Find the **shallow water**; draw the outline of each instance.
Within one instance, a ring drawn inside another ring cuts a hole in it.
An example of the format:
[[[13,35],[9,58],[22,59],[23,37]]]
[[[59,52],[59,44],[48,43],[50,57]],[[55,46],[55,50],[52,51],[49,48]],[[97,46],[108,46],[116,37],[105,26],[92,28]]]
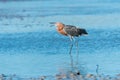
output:
[[[51,75],[56,74],[59,70],[60,69],[66,69],[66,67],[70,68],[70,60],[68,52],[69,50],[70,45],[70,41],[69,38],[61,36],[55,32],[45,32],[47,33],[39,32],[31,32],[33,33],[29,33],[9,34],[4,34],[0,35],[0,43],[1,47],[0,48],[0,52],[1,58],[0,63],[2,67],[0,69],[1,73],[8,74],[18,74],[24,76],[24,75],[28,76],[45,75]],[[84,66],[85,69],[86,70],[81,72],[87,73],[85,72],[94,73],[95,75],[96,65],[99,65],[100,69],[99,70],[100,73],[114,75],[118,73],[119,73],[119,66],[120,68],[119,59],[120,55],[119,57],[120,52],[119,51],[120,45],[119,40],[120,38],[119,33],[120,35],[119,30],[88,30],[88,31],[90,35],[83,37],[79,38],[79,50],[80,52],[79,61],[82,66]],[[76,47],[74,46],[73,50],[74,60],[76,59]]]
[[[96,74],[96,65],[99,65],[99,73],[101,74],[105,74],[114,75],[120,73],[120,65],[119,61],[120,53],[120,34],[120,29],[119,31],[120,26],[119,21],[120,23],[120,14],[119,16],[120,8],[119,3],[115,2],[111,0],[110,2],[105,1],[99,3],[99,2],[93,0],[92,2],[82,1],[82,3],[79,2],[79,0],[76,0],[76,2],[72,0],[69,2],[62,0],[59,4],[58,0],[49,0],[41,1],[43,0],[39,1],[29,1],[21,2],[23,1],[17,2],[14,1],[10,2],[0,2],[0,26],[0,67],[0,73],[7,74],[16,74],[22,76],[31,76],[50,75],[54,75],[60,71],[66,69],[70,70],[70,58],[68,52],[69,52],[70,42],[69,38],[61,35],[56,32],[55,27],[48,27],[50,26],[49,22],[54,21],[58,21],[82,27],[86,29],[88,31],[89,35],[87,36],[83,36],[79,38],[79,54],[80,52],[79,61],[79,69],[81,70],[82,74],[88,73],[92,73]],[[76,62],[76,48],[74,45],[72,53],[74,58],[74,62]],[[66,3],[66,5],[60,5],[64,3]],[[17,3],[21,4],[18,7]],[[71,4],[74,2],[76,4]]]

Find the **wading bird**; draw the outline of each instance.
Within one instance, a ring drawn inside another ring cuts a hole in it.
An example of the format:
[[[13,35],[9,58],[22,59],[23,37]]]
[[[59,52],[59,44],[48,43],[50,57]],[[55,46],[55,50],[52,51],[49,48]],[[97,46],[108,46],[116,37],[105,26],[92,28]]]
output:
[[[71,49],[72,51],[74,37],[78,37],[83,35],[87,35],[88,34],[86,30],[82,28],[79,28],[75,26],[71,25],[66,25],[60,22],[50,22],[50,24],[53,24],[51,26],[55,25],[57,27],[57,31],[61,34],[67,36],[69,36],[71,41],[71,45],[69,55],[70,53],[71,63],[72,69],[73,67],[73,58],[72,60]],[[77,48],[77,65],[78,63],[78,58],[79,54],[78,47],[78,43],[76,40]]]

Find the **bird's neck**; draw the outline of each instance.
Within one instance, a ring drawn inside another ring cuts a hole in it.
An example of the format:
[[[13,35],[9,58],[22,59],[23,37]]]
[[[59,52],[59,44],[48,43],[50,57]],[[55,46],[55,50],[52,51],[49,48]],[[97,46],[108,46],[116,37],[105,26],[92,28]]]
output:
[[[63,30],[64,26],[64,24],[59,24],[58,26],[57,24],[57,29],[58,31]]]
[[[62,26],[57,26],[57,30],[59,31],[63,30],[64,27]]]
[[[61,34],[67,36],[67,35],[63,28],[64,28],[64,24],[63,26],[57,26],[57,31]]]

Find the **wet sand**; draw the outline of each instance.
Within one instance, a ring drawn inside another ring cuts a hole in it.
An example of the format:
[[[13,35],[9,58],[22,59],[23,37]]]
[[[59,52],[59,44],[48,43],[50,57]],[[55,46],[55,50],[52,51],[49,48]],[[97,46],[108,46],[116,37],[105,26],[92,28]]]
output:
[[[9,75],[1,74],[0,76],[0,80],[120,80],[120,74],[118,74],[115,76],[106,75],[102,74],[101,75],[99,74],[92,74],[88,73],[84,75],[81,75],[78,71],[77,73],[73,72],[68,72],[66,73],[61,73],[51,76],[53,75],[49,76],[51,75],[47,76],[43,75],[45,76],[34,77],[26,77],[28,78],[24,77],[21,77],[17,75],[13,74],[15,75]]]

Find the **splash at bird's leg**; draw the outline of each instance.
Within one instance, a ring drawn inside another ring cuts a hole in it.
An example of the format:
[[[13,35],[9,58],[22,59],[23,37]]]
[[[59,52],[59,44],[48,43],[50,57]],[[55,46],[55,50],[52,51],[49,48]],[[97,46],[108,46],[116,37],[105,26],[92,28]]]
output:
[[[97,63],[96,67],[97,65],[96,72],[98,76],[99,74],[99,65]]]

